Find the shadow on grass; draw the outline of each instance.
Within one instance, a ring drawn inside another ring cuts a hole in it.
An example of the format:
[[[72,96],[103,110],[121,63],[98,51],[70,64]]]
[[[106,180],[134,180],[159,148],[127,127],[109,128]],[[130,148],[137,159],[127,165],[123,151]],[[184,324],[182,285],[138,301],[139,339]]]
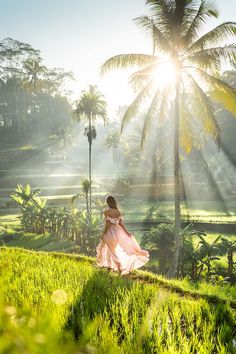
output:
[[[130,291],[134,285],[133,281],[125,278],[121,278],[117,273],[111,274],[106,270],[96,270],[93,276],[88,280],[80,297],[75,301],[71,307],[71,312],[65,327],[66,330],[72,332],[75,340],[82,339],[86,331],[87,326],[100,315],[103,316],[105,312],[106,314],[112,312],[111,307],[117,300],[118,293],[126,293]]]

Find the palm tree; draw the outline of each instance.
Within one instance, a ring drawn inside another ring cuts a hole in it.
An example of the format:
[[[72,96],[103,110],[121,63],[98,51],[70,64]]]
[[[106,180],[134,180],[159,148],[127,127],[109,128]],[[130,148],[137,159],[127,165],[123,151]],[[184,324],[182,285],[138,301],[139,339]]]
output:
[[[72,144],[71,128],[69,127],[67,127],[59,126],[57,129],[55,134],[49,136],[49,139],[54,141],[56,144],[55,150],[58,154],[58,148],[62,153],[64,163],[66,162],[66,158],[68,149],[68,146]]]
[[[118,162],[120,157],[119,152],[120,136],[120,132],[116,130],[115,131],[109,132],[105,138],[104,144],[108,149],[112,149],[112,153],[113,159],[114,162]]]
[[[151,8],[151,15],[138,18],[135,20],[147,33],[152,40],[153,54],[123,54],[112,57],[105,62],[100,70],[102,74],[113,69],[126,69],[134,66],[138,68],[136,72],[130,76],[130,82],[140,92],[125,112],[122,123],[121,130],[127,125],[131,118],[135,116],[140,106],[147,98],[150,102],[143,127],[141,142],[142,147],[153,119],[157,118],[161,121],[173,111],[174,119],[174,170],[175,192],[175,250],[170,269],[169,276],[173,278],[176,274],[181,245],[180,230],[180,199],[179,172],[180,168],[179,155],[179,150],[181,146],[186,153],[190,153],[193,145],[194,126],[201,127],[202,131],[210,135],[216,142],[220,143],[220,130],[213,109],[212,100],[218,102],[236,116],[236,90],[220,78],[222,62],[236,62],[236,48],[235,44],[222,45],[223,41],[236,35],[236,22],[224,22],[203,35],[198,36],[203,26],[210,17],[219,17],[213,2],[202,0],[147,0],[146,4]]]
[[[90,184],[89,193],[89,211],[91,215],[91,207],[92,203],[91,194],[91,183],[92,185],[91,170],[92,142],[96,137],[96,130],[94,126],[95,120],[101,119],[106,125],[107,121],[107,114],[106,107],[107,105],[103,95],[99,92],[96,86],[90,85],[88,91],[83,91],[81,97],[76,103],[76,107],[73,112],[73,116],[75,120],[79,121],[88,121],[88,127],[85,127],[84,135],[87,136],[89,145],[89,180]]]
[[[29,59],[25,61],[23,69],[24,69],[24,73],[25,77],[22,81],[22,86],[26,91],[30,93],[31,98],[30,111],[32,113],[36,113],[38,110],[38,106],[39,106],[37,94],[41,93],[43,89],[44,83],[44,75],[46,71],[46,67],[41,65],[40,60]]]
[[[74,204],[74,202],[80,198],[84,198],[86,203],[86,206],[87,214],[89,214],[91,209],[89,207],[89,196],[91,188],[92,182],[86,178],[81,181],[81,190],[82,192],[72,197],[71,201],[72,207]]]
[[[26,77],[23,81],[22,86],[27,90],[28,90],[34,94],[38,93],[36,92],[41,92],[43,87],[44,82],[42,74],[43,75],[44,75],[46,71],[46,67],[41,65],[40,61],[38,60],[33,60],[29,59],[25,62],[24,67]]]

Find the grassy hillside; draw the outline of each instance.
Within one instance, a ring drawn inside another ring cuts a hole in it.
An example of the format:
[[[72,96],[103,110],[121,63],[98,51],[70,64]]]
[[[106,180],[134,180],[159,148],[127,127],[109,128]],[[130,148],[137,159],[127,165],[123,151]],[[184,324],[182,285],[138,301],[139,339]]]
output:
[[[69,256],[61,253],[49,253],[28,251],[20,249],[2,247],[0,251],[0,329],[2,334],[0,338],[0,353],[66,353],[71,354],[80,352],[93,353],[186,353],[235,353],[236,321],[235,312],[226,304],[213,304],[202,298],[194,299],[190,296],[181,296],[163,286],[146,273],[138,272],[133,275],[140,281],[125,277],[121,277],[96,268],[93,264],[93,259],[82,257]]]

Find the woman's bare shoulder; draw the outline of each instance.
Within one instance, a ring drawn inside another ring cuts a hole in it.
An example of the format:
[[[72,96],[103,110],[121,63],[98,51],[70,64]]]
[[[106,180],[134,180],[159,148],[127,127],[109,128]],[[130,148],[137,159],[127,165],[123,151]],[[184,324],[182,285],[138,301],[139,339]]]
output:
[[[104,212],[104,215],[107,215],[109,213],[109,209],[105,209],[107,210],[104,210],[103,214]]]
[[[114,209],[108,208],[110,209],[107,209],[104,211],[104,215],[112,218],[116,218],[120,216],[121,216],[121,214],[119,210],[115,209]]]

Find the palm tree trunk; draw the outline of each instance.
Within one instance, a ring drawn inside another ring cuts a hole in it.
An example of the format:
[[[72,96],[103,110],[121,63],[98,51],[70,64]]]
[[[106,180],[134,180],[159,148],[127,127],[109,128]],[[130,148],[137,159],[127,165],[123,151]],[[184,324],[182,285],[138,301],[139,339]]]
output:
[[[90,184],[89,189],[89,211],[91,216],[91,204],[92,206],[91,187],[92,182],[91,177],[91,162],[92,146],[92,142],[91,125],[91,116],[89,116],[89,137],[90,135],[89,144],[89,180]]]
[[[14,92],[15,108],[15,114],[17,125],[17,131],[18,139],[21,139],[22,130],[21,129],[21,118],[19,112],[19,108],[18,110],[19,104],[18,100],[19,90],[17,84],[17,82],[15,82],[14,85]]]
[[[180,88],[180,83],[177,78],[176,85],[175,110],[174,131],[174,176],[175,198],[175,217],[174,222],[175,226],[174,231],[174,238],[175,246],[172,259],[171,265],[168,274],[169,277],[172,278],[176,276],[178,268],[180,253],[181,240],[180,237],[180,196],[179,173],[179,108],[180,102],[179,104]]]
[[[86,201],[86,205],[87,213],[89,214],[90,213],[89,204],[89,198],[87,194],[85,196]]]

